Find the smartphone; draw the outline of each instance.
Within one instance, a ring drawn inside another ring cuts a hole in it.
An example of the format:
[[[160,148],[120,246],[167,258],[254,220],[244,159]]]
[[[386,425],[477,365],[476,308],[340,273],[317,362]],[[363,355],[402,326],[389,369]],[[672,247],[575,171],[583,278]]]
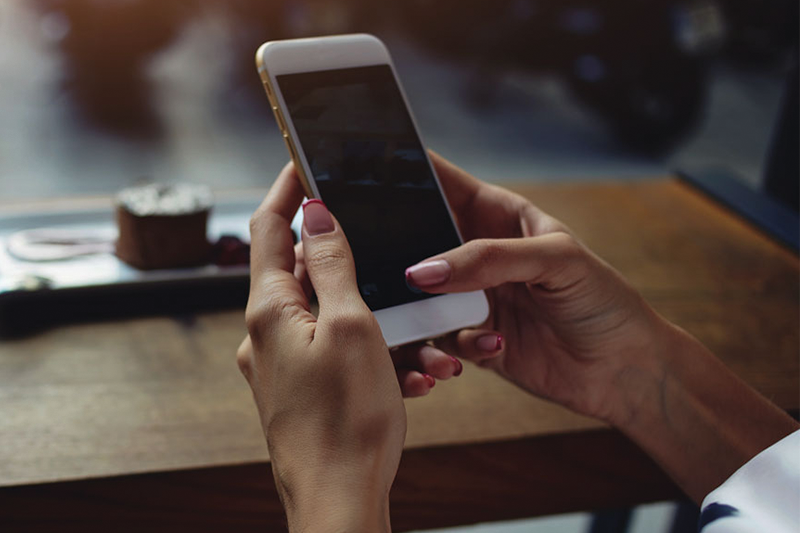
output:
[[[341,224],[353,251],[360,294],[373,312],[390,347],[439,336],[451,331],[483,323],[490,309],[484,291],[439,295],[428,294],[406,284],[405,269],[424,259],[456,247],[463,242],[435,172],[422,143],[386,46],[377,38],[366,33],[268,42],[257,49],[256,64],[275,115],[307,196],[322,200]]]

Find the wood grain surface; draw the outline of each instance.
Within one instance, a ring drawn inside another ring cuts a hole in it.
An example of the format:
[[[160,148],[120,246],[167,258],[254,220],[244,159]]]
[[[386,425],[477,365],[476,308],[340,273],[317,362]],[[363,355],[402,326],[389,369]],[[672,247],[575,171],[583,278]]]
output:
[[[175,317],[155,317],[65,325],[26,338],[0,341],[0,488],[0,530],[49,530],[46,524],[97,524],[99,529],[120,529],[124,523],[201,531],[279,527],[282,519],[268,472],[266,448],[248,387],[235,366],[234,351],[245,331],[242,310]],[[522,185],[514,188],[545,210],[566,222],[583,241],[628,278],[660,312],[697,336],[742,377],[786,410],[799,407],[798,258],[683,183],[667,179],[644,182]],[[468,365],[462,377],[439,385],[428,398],[408,401],[409,425],[407,449],[393,495],[394,519],[399,530],[650,501],[676,495],[677,489],[625,439],[595,422],[529,396],[487,372]],[[49,502],[46,514],[34,502]]]

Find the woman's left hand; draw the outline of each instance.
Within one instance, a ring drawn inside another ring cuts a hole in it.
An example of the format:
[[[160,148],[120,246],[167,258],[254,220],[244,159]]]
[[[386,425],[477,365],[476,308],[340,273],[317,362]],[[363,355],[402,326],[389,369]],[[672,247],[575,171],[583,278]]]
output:
[[[252,389],[267,440],[275,481],[287,512],[290,530],[312,531],[317,530],[378,531],[389,530],[388,495],[399,464],[406,431],[406,415],[398,376],[376,320],[359,294],[351,251],[341,228],[322,203],[313,200],[304,205],[303,247],[304,267],[319,300],[318,318],[311,313],[308,296],[295,272],[296,264],[290,222],[304,195],[292,167],[288,164],[251,220],[251,289],[246,315],[249,336],[241,345],[237,361]],[[405,353],[411,358],[418,350]],[[418,373],[417,380],[426,380]]]
[[[446,353],[442,350],[428,343],[420,342],[394,348],[390,351],[403,397],[408,398],[420,397],[429,394],[437,382],[460,376],[463,370],[463,366],[460,360]],[[307,299],[311,300],[313,289],[310,283],[305,261],[303,243],[299,241],[294,248],[295,259],[293,273],[295,277],[299,282]],[[241,357],[252,357],[252,343],[249,334],[239,346],[239,353]],[[297,189],[297,194],[302,195],[295,173],[291,162],[282,170],[281,177],[288,173],[296,183],[291,185]]]

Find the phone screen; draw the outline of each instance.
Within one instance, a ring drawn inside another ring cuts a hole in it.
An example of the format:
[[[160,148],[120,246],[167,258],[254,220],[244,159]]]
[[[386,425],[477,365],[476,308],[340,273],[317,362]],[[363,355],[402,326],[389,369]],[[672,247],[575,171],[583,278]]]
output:
[[[460,242],[391,69],[388,65],[371,66],[280,75],[276,79],[321,198],[339,221],[347,236],[354,255],[360,292],[367,305],[374,311],[432,297],[406,285],[404,272],[406,268],[426,258],[458,246]]]

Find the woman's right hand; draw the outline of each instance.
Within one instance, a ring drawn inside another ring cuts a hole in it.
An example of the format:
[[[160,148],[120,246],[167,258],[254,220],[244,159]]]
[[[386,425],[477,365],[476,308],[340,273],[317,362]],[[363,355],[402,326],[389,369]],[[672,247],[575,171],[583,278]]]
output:
[[[662,319],[618,273],[579,242],[565,225],[541,211],[522,197],[502,188],[484,183],[432,153],[432,160],[466,243],[460,247],[428,259],[408,269],[407,280],[427,292],[440,293],[486,290],[492,310],[485,324],[456,332],[434,342],[441,350],[492,369],[533,394],[558,402],[576,411],[619,425],[632,415],[638,394],[652,394],[662,363],[659,352],[678,330]]]
[[[467,244],[408,268],[409,281],[429,292],[440,293],[486,290],[492,308],[487,322],[477,328],[461,330],[436,341],[441,349],[492,369],[533,394],[558,402],[576,411],[605,420],[620,429],[654,459],[698,503],[752,457],[798,428],[797,422],[742,381],[692,336],[660,317],[620,275],[577,240],[566,227],[518,195],[480,181],[433,154],[432,159]]]

